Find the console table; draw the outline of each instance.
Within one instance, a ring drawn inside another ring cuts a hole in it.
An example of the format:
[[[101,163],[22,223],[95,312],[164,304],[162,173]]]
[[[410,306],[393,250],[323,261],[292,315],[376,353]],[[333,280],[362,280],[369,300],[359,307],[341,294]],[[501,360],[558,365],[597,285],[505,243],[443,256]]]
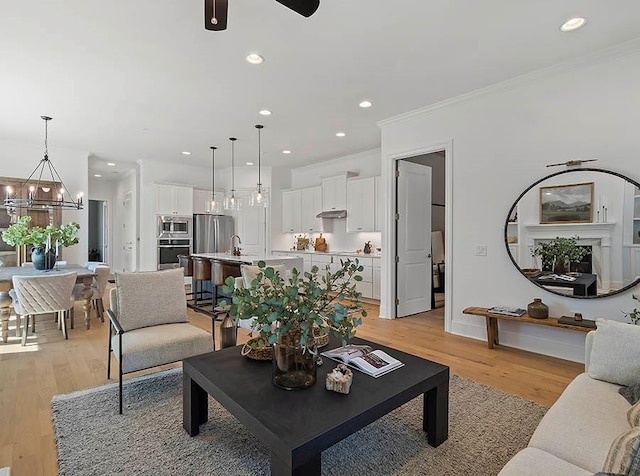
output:
[[[550,327],[554,327],[583,332],[588,332],[595,329],[577,325],[566,324],[558,322],[558,318],[550,317],[543,319],[530,318],[526,313],[519,317],[510,316],[490,313],[487,308],[479,307],[469,307],[463,310],[464,314],[476,315],[485,317],[486,321],[487,337],[488,348],[493,349],[495,345],[499,345],[498,326],[498,319],[525,323]]]

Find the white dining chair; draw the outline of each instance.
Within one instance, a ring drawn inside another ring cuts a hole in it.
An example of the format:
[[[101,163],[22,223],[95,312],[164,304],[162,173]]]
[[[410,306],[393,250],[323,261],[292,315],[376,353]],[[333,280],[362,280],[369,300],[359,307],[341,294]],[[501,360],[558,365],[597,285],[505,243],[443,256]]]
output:
[[[17,316],[24,316],[24,323],[22,331],[22,346],[26,345],[30,318],[38,315],[54,313],[58,315],[58,323],[66,340],[68,338],[64,313],[70,309],[73,303],[71,298],[73,288],[78,275],[74,272],[60,274],[54,274],[43,276],[14,276],[12,280],[17,300],[13,305]]]

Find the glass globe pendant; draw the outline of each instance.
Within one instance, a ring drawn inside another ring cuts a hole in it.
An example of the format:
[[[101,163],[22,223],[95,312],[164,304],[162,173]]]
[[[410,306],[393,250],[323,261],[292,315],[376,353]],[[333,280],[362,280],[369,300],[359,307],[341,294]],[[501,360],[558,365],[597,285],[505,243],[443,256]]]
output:
[[[224,202],[224,210],[240,210],[242,205],[241,198],[236,195],[235,184],[235,169],[234,146],[235,142],[238,138],[232,137],[228,139],[231,141],[232,154],[231,169],[231,183],[232,187],[229,194],[225,197]]]
[[[222,205],[219,200],[216,200],[215,193],[215,150],[218,149],[214,146],[209,147],[212,151],[212,189],[211,200],[207,202],[206,209],[206,213],[213,214],[220,214],[222,211]]]
[[[261,130],[265,127],[262,125],[256,125],[255,127],[258,131],[258,181],[256,189],[251,193],[250,200],[250,206],[255,207],[268,207],[268,199],[266,191],[263,189],[261,181]]]

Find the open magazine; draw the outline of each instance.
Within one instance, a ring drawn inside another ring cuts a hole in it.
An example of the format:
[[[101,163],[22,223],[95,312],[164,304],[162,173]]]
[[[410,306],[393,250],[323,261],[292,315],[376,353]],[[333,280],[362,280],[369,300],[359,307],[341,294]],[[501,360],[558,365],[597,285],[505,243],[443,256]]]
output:
[[[400,367],[404,366],[404,364],[381,350],[375,350],[371,347],[366,345],[348,345],[324,352],[320,355],[322,355],[334,360],[340,361],[365,373],[376,378]]]

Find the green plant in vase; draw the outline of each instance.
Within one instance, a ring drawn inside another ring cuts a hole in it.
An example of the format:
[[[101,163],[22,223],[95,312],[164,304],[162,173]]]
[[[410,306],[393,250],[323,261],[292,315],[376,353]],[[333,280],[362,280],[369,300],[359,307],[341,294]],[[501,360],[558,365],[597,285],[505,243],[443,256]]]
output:
[[[234,287],[234,278],[228,278],[223,289],[232,296],[230,311],[235,320],[253,319],[251,336],[257,334],[259,338],[252,345],[273,345],[273,381],[276,386],[288,389],[305,388],[315,383],[317,350],[315,344],[314,332],[328,332],[342,339],[343,344],[355,334],[355,329],[367,314],[360,303],[361,293],[356,290],[356,283],[362,280],[360,273],[364,269],[357,260],[346,260],[340,261],[340,267],[333,273],[328,266],[321,271],[316,265],[308,272],[300,272],[295,268],[286,276],[281,276],[279,272],[259,261],[259,272],[248,287]]]
[[[542,270],[558,272],[563,273],[569,271],[571,262],[579,262],[590,252],[586,248],[578,245],[579,236],[569,237],[571,238],[558,237],[548,242],[540,243],[531,250],[532,257],[540,256],[542,263]]]
[[[51,269],[55,264],[57,254],[59,246],[66,247],[71,246],[78,243],[77,234],[81,226],[78,223],[72,222],[58,226],[51,224],[44,228],[37,226],[29,227],[31,220],[31,216],[23,216],[18,218],[17,222],[9,226],[2,234],[3,241],[11,246],[32,246],[32,262],[37,269]]]

